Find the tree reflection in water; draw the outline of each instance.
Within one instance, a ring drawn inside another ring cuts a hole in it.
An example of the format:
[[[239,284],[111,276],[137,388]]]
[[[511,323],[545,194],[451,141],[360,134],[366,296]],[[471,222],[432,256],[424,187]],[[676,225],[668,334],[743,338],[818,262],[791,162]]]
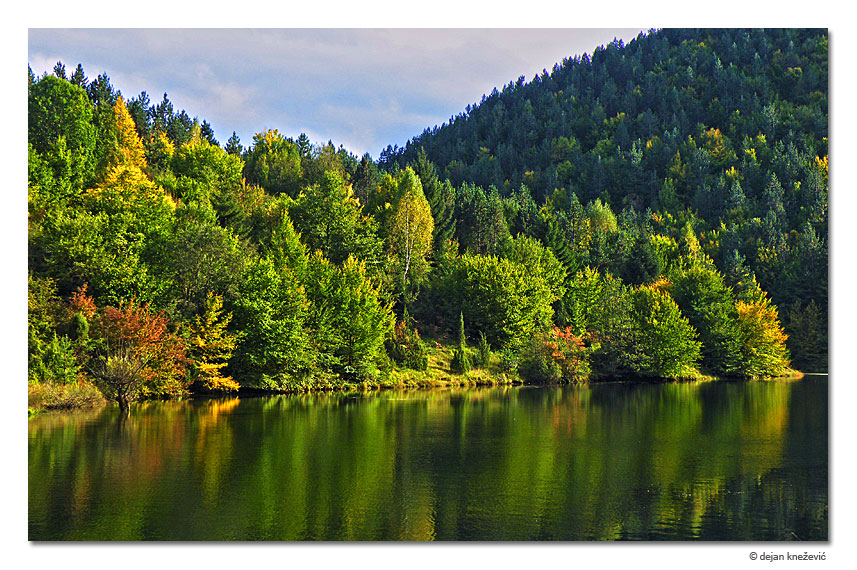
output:
[[[29,535],[31,540],[316,540],[578,540],[585,539],[827,540],[827,379],[807,379],[797,382],[758,382],[659,384],[616,383],[585,386],[443,390],[357,394],[325,394],[138,403],[124,419],[115,406],[88,412],[40,415],[29,421]]]

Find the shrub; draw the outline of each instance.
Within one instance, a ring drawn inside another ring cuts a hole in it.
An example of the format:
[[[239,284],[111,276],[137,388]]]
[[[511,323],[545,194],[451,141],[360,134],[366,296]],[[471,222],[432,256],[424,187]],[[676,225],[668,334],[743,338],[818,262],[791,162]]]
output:
[[[536,334],[523,348],[520,360],[519,373],[525,380],[535,383],[552,383],[582,381],[587,380],[590,372],[587,350],[581,338],[574,335],[569,327],[562,329],[555,327],[551,330]]]
[[[484,333],[480,332],[480,337],[478,347],[478,351],[474,360],[474,364],[479,367],[487,367],[490,362],[491,354],[490,346]]]
[[[39,345],[30,357],[28,375],[30,381],[39,382],[47,382],[59,384],[68,384],[76,381],[80,366],[76,362],[74,349],[72,341],[67,336],[58,336],[54,333],[51,340],[43,345]]]
[[[34,409],[66,409],[92,407],[104,404],[105,400],[98,388],[87,380],[81,379],[68,384],[40,383],[29,383],[28,388],[28,407]]]
[[[388,340],[385,344],[389,356],[398,364],[407,368],[423,371],[427,369],[428,365],[428,356],[424,345],[419,336],[418,332],[407,325],[404,321],[400,321],[396,325],[394,329],[392,338]]]
[[[520,358],[519,352],[513,348],[508,347],[499,352],[500,360],[500,367],[503,372],[513,375],[517,375],[519,372]]]

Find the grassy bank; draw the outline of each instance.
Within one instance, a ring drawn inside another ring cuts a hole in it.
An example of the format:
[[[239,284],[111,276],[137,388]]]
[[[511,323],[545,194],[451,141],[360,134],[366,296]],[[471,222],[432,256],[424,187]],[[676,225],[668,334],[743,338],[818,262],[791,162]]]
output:
[[[28,384],[28,403],[29,415],[44,410],[57,410],[96,407],[106,404],[106,400],[98,389],[90,382],[86,380],[80,380],[67,384],[56,384],[48,382]]]

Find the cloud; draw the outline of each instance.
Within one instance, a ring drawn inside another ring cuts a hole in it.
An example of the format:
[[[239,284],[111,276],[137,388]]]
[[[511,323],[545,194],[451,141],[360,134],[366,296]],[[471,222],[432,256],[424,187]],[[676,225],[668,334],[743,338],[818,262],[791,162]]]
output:
[[[219,29],[29,30],[29,61],[35,73],[51,70],[58,59],[71,71],[80,61],[90,78],[104,71],[129,99],[145,89],[156,102],[166,91],[175,106],[210,122],[222,143],[234,129],[246,144],[263,128],[276,128],[293,137],[304,131],[316,142],[332,141],[359,155],[367,151],[376,157],[389,144],[401,145],[424,130],[442,123],[491,91],[523,76],[527,79],[567,57],[588,52],[618,36],[628,41],[641,30],[449,29],[333,29],[261,30]]]

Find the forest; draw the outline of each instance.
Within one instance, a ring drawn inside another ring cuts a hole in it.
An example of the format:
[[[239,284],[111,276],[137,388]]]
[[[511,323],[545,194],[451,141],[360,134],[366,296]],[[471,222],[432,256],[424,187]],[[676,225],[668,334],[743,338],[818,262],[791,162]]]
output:
[[[372,158],[275,130],[260,131],[245,145],[234,132],[222,145],[208,122],[175,109],[167,94],[154,103],[145,91],[127,100],[104,73],[90,80],[80,64],[70,73],[62,62],[40,77],[28,68],[28,388],[30,408],[77,407],[113,400],[126,409],[132,400],[248,390],[282,391],[464,383],[563,383],[616,379],[763,378],[826,371],[828,347],[828,46],[826,30],[657,30],[557,64],[528,82],[523,77],[485,96],[456,117]]]

